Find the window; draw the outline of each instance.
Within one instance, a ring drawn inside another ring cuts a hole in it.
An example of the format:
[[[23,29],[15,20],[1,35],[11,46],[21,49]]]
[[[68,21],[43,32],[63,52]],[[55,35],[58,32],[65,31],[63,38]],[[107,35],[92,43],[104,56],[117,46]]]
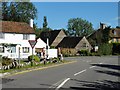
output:
[[[0,32],[0,39],[4,39],[5,38],[4,33]]]
[[[4,53],[4,47],[0,47],[0,53]]]
[[[29,38],[29,34],[23,34],[23,40],[28,40]]]
[[[86,43],[83,43],[83,47],[86,47]]]
[[[24,47],[22,48],[23,52],[24,53],[29,53],[29,47]]]
[[[15,46],[12,46],[10,47],[11,53],[16,53],[16,47]]]

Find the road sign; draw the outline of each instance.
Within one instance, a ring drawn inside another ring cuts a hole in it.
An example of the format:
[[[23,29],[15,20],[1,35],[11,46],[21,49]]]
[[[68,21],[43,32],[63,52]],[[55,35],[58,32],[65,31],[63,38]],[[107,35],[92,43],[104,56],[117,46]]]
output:
[[[32,48],[34,48],[35,44],[36,46],[37,41],[35,40],[28,40],[28,41]]]

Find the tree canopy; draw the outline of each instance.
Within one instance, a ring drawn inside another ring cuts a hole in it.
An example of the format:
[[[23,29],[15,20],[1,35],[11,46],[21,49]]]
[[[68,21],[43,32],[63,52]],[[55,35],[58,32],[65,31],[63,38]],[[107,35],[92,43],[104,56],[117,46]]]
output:
[[[73,36],[86,36],[90,34],[90,32],[91,34],[93,30],[92,23],[88,22],[88,21],[81,18],[72,18],[68,20],[68,32],[67,30],[68,34],[68,35]]]
[[[34,6],[32,2],[2,2],[2,20],[7,21],[11,21],[24,22],[29,23],[30,18],[31,19],[33,19],[37,18],[37,10],[35,6]]]

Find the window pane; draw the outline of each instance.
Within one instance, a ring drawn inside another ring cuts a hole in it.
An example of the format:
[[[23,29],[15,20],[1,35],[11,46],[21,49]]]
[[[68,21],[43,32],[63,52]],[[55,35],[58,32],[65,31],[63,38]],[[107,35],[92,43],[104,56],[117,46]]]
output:
[[[11,53],[16,53],[16,47],[12,46],[11,49]]]
[[[29,53],[29,47],[24,47],[22,48],[23,52],[24,53]]]
[[[29,38],[29,34],[23,34],[23,40],[28,40]]]

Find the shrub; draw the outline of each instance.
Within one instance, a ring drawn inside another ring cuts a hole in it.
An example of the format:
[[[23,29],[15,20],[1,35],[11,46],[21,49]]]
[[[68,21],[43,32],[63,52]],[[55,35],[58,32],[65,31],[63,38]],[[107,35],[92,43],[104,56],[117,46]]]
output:
[[[7,57],[2,57],[2,63],[3,67],[5,64],[6,66],[12,63],[13,61],[13,60]]]
[[[33,56],[33,57],[32,56],[31,54],[29,57],[28,55],[28,60],[31,61],[32,59],[33,58],[33,60],[37,62],[40,62],[40,58],[38,56],[34,55]]]
[[[98,51],[98,55],[111,55],[112,53],[112,44],[104,43],[105,44],[101,44],[99,47]]]
[[[80,49],[79,54],[83,56],[88,56],[89,54],[88,50],[81,50]]]
[[[112,53],[114,55],[120,54],[120,43],[111,43],[113,44]]]

